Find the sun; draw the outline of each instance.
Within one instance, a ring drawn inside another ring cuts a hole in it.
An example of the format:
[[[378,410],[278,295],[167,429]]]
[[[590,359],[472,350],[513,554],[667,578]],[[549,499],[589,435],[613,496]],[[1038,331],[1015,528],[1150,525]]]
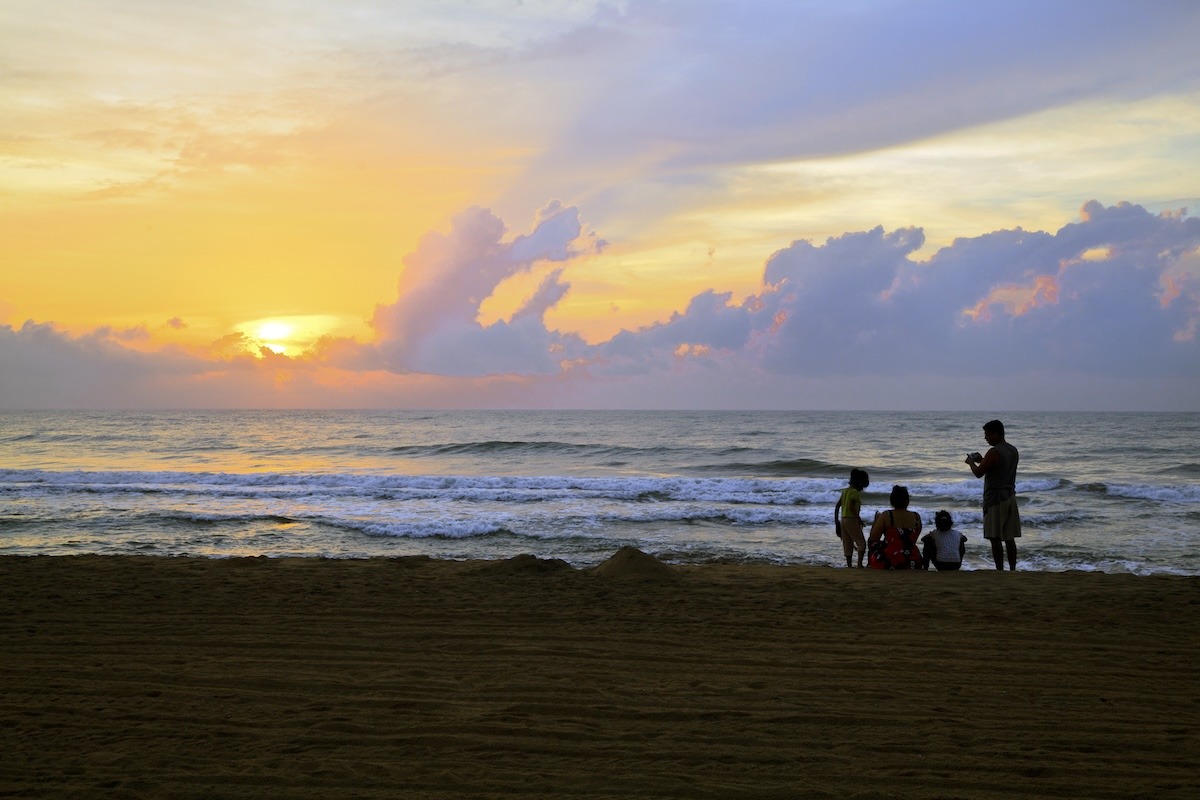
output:
[[[288,342],[292,336],[295,327],[291,324],[280,320],[268,320],[260,323],[254,333],[254,337],[268,350],[279,355],[287,355],[289,348]]]
[[[342,319],[329,315],[297,315],[284,317],[273,317],[247,321],[236,326],[235,330],[243,335],[253,350],[257,352],[262,348],[278,355],[296,356],[302,353],[323,336],[335,333],[346,326]]]
[[[268,342],[287,339],[292,333],[294,329],[293,325],[282,321],[274,320],[270,320],[260,324],[256,333],[258,338]]]

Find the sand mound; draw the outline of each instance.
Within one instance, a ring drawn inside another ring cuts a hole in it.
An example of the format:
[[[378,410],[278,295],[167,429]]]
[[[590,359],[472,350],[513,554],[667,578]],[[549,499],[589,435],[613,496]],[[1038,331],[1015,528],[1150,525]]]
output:
[[[566,561],[559,559],[542,559],[530,554],[523,554],[498,562],[488,562],[484,564],[483,569],[491,573],[512,574],[520,574],[533,573],[537,574],[570,571],[574,569]]]
[[[610,578],[650,580],[672,580],[677,577],[673,569],[653,556],[631,546],[626,546],[619,549],[614,555],[594,569],[595,574]]]

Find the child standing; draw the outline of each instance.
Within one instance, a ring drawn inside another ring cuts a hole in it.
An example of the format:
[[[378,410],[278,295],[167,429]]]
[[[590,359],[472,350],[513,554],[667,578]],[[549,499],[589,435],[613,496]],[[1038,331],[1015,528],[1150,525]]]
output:
[[[951,571],[960,569],[965,553],[966,537],[953,528],[953,521],[950,512],[940,509],[935,515],[935,531],[922,538],[924,569],[928,569],[931,562],[938,571]]]
[[[851,470],[848,487],[842,491],[834,510],[835,531],[842,541],[847,567],[853,567],[853,555],[857,550],[859,568],[863,568],[866,546],[861,515],[861,491],[869,487],[869,476],[865,470],[855,468]]]

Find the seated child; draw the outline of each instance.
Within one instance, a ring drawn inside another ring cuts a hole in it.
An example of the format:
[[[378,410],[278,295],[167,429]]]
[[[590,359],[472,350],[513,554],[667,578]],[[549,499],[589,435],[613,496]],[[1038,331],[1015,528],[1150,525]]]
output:
[[[945,510],[939,510],[935,515],[935,531],[922,537],[924,569],[928,569],[931,562],[938,571],[948,571],[959,570],[965,554],[966,537],[953,528],[952,514]]]

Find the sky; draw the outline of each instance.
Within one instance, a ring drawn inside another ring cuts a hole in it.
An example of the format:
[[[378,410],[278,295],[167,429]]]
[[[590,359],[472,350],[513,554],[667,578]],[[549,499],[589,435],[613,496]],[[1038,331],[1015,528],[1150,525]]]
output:
[[[0,409],[115,408],[622,408],[1200,411],[1200,4],[1191,0],[859,0],[825,1],[313,0],[5,0],[0,5]]]

